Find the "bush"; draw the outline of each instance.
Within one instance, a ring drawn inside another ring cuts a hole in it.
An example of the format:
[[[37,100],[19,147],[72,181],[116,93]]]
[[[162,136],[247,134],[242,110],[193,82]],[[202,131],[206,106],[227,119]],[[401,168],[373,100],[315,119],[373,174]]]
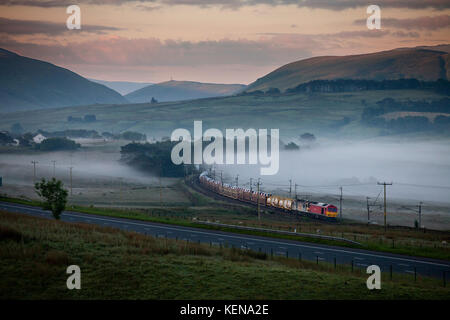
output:
[[[54,178],[47,181],[43,178],[40,182],[36,183],[35,186],[36,193],[44,200],[43,205],[43,210],[51,210],[53,215],[56,220],[59,220],[61,214],[64,210],[67,202],[68,191],[64,189],[61,181]]]
[[[288,143],[285,147],[285,150],[298,150],[301,148],[298,145],[293,142]]]
[[[130,141],[146,141],[147,139],[145,134],[142,134],[138,132],[128,131],[125,132],[121,134],[121,136],[122,139]]]
[[[59,137],[55,137],[53,138],[48,138],[44,140],[39,144],[36,144],[36,148],[42,151],[50,151],[71,150],[75,150],[82,146],[74,141],[66,138]]]

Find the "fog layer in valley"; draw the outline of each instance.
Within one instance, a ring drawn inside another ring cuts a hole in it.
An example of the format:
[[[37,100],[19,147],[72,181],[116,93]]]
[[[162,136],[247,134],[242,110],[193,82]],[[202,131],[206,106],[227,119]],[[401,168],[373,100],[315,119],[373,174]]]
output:
[[[55,177],[62,180],[67,185],[69,181],[70,173],[69,168],[72,167],[72,171],[73,179],[78,181],[78,184],[92,184],[98,181],[131,181],[135,183],[150,184],[156,184],[158,179],[137,171],[126,165],[119,162],[120,157],[120,153],[111,151],[105,152],[89,150],[82,150],[74,152],[55,152],[35,154],[0,154],[0,175],[3,176],[3,183],[8,184],[22,184],[29,185],[33,179],[33,166],[32,161],[37,161],[36,168],[36,179],[53,177],[53,170],[55,170]],[[52,161],[56,161],[54,165]]]
[[[280,168],[278,174],[271,176],[259,176],[259,166],[239,165],[217,166],[216,172],[224,170],[226,181],[234,183],[236,174],[239,174],[240,185],[249,185],[249,179],[261,177],[262,184],[261,189],[269,192],[276,189],[289,190],[289,179],[292,179],[292,194],[294,190],[294,183],[298,184],[297,189],[298,193],[320,193],[339,194],[339,186],[343,186],[344,195],[377,197],[382,189],[376,182],[393,182],[393,186],[388,186],[388,197],[417,201],[432,201],[450,203],[450,149],[450,145],[446,142],[406,142],[401,143],[387,142],[361,142],[345,143],[337,141],[322,143],[309,149],[303,147],[300,151],[280,152]]]

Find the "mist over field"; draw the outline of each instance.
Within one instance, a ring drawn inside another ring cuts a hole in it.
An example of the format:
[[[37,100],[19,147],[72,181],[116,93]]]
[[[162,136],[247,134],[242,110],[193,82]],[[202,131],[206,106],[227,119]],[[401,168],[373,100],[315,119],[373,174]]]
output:
[[[119,162],[120,156],[119,152],[83,151],[75,152],[55,152],[40,154],[2,154],[0,160],[0,169],[2,173],[4,183],[29,184],[33,176],[33,166],[31,161],[37,161],[36,168],[36,175],[37,179],[43,178],[51,178],[53,175],[53,160],[56,160],[55,171],[55,175],[57,179],[62,179],[66,184],[70,173],[69,168],[72,167],[73,178],[91,182],[99,179],[117,181],[121,179],[150,184],[157,180],[149,175],[139,172],[128,166]]]
[[[437,142],[426,141],[416,142],[396,142],[372,140],[356,142],[327,141],[309,149],[303,148],[299,151],[280,151],[280,168],[278,174],[271,176],[259,176],[259,166],[247,165],[217,166],[216,173],[220,176],[219,170],[224,170],[224,176],[226,181],[234,184],[236,174],[239,174],[240,185],[249,185],[249,178],[261,178],[262,184],[262,190],[270,192],[276,189],[289,192],[289,179],[292,179],[292,193],[294,193],[294,182],[297,186],[297,194],[318,193],[339,194],[339,186],[343,186],[344,194],[350,195],[376,198],[382,189],[376,182],[393,182],[393,186],[388,186],[388,196],[392,198],[407,199],[418,201],[432,201],[450,203],[450,146],[447,141]]]

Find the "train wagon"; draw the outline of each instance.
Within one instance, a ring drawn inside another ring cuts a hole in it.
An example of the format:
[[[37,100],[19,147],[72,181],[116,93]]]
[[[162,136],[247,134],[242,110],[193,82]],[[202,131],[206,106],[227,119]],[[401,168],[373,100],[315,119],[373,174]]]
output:
[[[299,199],[293,199],[261,192],[252,191],[246,188],[238,187],[228,184],[216,181],[208,176],[207,172],[203,172],[199,177],[200,183],[209,189],[224,196],[238,200],[252,203],[275,208],[292,213],[304,214],[304,213],[317,218],[327,218],[336,219],[338,214],[337,207],[330,204]]]
[[[324,203],[316,202],[309,202],[309,208],[308,212],[329,217],[336,218],[337,216],[337,207],[333,205]]]
[[[274,195],[270,195],[267,199],[267,206],[269,206],[284,209],[289,211],[293,210],[295,201],[293,199]]]

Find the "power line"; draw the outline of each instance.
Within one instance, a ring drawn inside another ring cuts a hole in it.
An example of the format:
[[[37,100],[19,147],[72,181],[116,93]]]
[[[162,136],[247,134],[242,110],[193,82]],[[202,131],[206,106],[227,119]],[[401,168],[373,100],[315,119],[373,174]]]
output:
[[[39,162],[37,161],[31,161],[31,162],[33,165],[33,183],[37,182],[36,181],[36,164]]]
[[[261,220],[260,215],[260,184],[261,186],[260,178],[258,178],[257,187],[257,208],[258,218],[259,222]]]
[[[73,191],[72,178],[72,171],[73,167],[69,167],[70,173],[70,193],[71,197],[73,195]]]
[[[387,228],[387,222],[386,224],[387,217],[386,219],[387,213],[387,209],[386,192],[386,187],[387,185],[391,185],[393,184],[392,182],[390,183],[382,182],[384,183],[377,182],[378,185],[383,185],[384,187],[384,222],[385,232]]]
[[[402,183],[396,182],[396,184],[400,185],[416,187],[429,188],[447,189],[450,189],[450,186],[446,186],[430,185],[412,184],[406,183]]]

